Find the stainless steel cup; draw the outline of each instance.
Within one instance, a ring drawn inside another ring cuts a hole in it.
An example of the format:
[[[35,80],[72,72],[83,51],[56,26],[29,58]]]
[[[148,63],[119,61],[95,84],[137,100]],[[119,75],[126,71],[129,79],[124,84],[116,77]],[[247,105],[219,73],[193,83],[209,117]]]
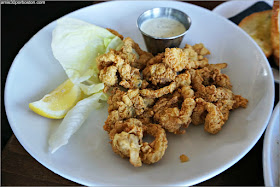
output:
[[[140,15],[137,21],[137,25],[142,34],[143,37],[147,48],[149,52],[150,52],[154,55],[165,51],[165,48],[179,47],[184,36],[189,29],[191,25],[191,20],[189,16],[183,12],[179,10],[172,8],[164,7],[160,7],[158,8],[154,8],[146,11]],[[186,29],[187,30],[183,33],[179,35],[166,38],[163,38],[152,36],[142,31],[141,27],[144,22],[148,20],[155,18],[169,18],[174,19],[182,23]]]

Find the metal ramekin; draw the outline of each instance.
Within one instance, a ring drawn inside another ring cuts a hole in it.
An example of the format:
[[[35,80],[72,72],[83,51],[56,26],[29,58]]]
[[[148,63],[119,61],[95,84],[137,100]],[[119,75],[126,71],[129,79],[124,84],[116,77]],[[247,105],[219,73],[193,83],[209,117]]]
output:
[[[187,32],[189,29],[191,25],[191,20],[189,16],[183,12],[179,10],[173,8],[165,7],[160,7],[158,8],[154,8],[146,11],[140,15],[137,21],[137,26],[138,28],[141,32],[148,50],[150,52],[154,55],[165,51],[165,48],[179,47],[184,36]],[[186,29],[187,30],[183,33],[179,35],[166,38],[163,38],[152,36],[146,33],[141,30],[142,23],[150,19],[157,18],[164,18],[169,18],[174,19],[182,23]]]

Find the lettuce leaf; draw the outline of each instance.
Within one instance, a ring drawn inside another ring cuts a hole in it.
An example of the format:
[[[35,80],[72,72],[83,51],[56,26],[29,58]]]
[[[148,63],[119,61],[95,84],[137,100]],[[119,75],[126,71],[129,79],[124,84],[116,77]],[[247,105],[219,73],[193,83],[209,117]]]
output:
[[[106,29],[77,19],[64,17],[58,20],[57,25],[52,34],[52,41],[51,45],[54,56],[59,62],[61,64],[70,80],[76,85],[79,85],[85,94],[90,95],[94,93],[98,92],[104,88],[98,78],[98,71],[96,61],[96,57],[102,54],[107,53],[110,49],[114,49],[119,50],[123,44],[122,40],[118,37],[113,34]],[[95,79],[95,81],[88,81],[91,79]],[[98,87],[94,85],[99,84]]]
[[[93,109],[98,109],[101,105],[102,104],[98,101],[101,100],[106,100],[108,98],[107,97],[102,91],[100,92],[92,95],[80,101],[67,113],[62,122],[56,130],[50,137],[49,142],[49,147],[52,154],[62,146],[68,143],[68,141],[73,134],[78,130],[87,118],[89,114]]]
[[[101,91],[104,89],[104,83],[100,82],[98,75],[99,73],[96,62],[96,57],[107,52],[111,49],[119,50],[122,46],[123,42],[121,39],[105,29],[89,23],[76,19],[64,17],[58,20],[57,25],[52,34],[52,41],[51,45],[54,57],[59,61],[69,78],[76,86],[77,84],[86,96],[86,98],[80,101],[67,113],[62,122],[55,132],[50,136],[49,143],[50,151],[53,153],[62,146],[68,143],[68,141],[73,134],[78,130],[87,118],[91,110],[96,109],[101,106],[100,100],[107,100],[108,96]]]

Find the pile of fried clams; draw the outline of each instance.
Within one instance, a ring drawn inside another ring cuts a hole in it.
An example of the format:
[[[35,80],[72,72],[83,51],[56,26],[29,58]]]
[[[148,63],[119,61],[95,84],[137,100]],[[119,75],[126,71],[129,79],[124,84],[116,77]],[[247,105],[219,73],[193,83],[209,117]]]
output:
[[[205,131],[214,134],[218,133],[229,117],[229,112],[234,109],[247,106],[248,100],[239,95],[235,95],[232,91],[232,86],[229,77],[225,74],[221,73],[221,69],[227,68],[227,63],[215,64],[208,64],[208,60],[205,56],[210,54],[209,50],[205,48],[203,44],[187,45],[183,48],[166,48],[164,52],[155,56],[140,49],[140,47],[129,37],[125,39],[115,31],[109,30],[120,37],[124,43],[123,47],[119,51],[113,50],[106,54],[99,56],[97,59],[100,80],[105,84],[105,92],[112,91],[108,101],[108,117],[103,128],[108,132],[110,138],[113,151],[118,154],[123,158],[128,157],[130,162],[133,166],[138,167],[142,165],[142,163],[151,164],[159,161],[163,156],[167,147],[166,131],[175,134],[184,134],[186,129],[191,123],[194,125],[204,124]],[[150,143],[143,141],[143,136],[150,135],[154,137],[154,141]]]

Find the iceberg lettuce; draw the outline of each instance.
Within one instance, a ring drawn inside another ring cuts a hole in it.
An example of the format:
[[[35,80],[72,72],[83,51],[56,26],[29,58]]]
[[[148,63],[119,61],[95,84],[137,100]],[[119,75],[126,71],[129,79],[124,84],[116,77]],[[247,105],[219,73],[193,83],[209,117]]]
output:
[[[91,95],[91,96],[80,101],[67,113],[62,122],[56,130],[50,137],[49,142],[49,146],[51,153],[53,153],[62,146],[68,143],[68,141],[73,134],[78,130],[87,118],[90,112],[94,109],[96,109],[100,107],[101,103],[99,103],[100,98],[102,100],[106,99],[106,97],[102,91],[101,92]]]
[[[96,57],[107,52],[111,49],[119,50],[122,46],[123,42],[121,39],[105,29],[97,26],[77,19],[69,18],[62,18],[57,21],[57,25],[52,34],[52,41],[51,45],[54,57],[59,61],[69,78],[76,86],[77,84],[86,96],[86,98],[80,101],[67,113],[62,122],[55,132],[49,137],[49,147],[51,152],[53,153],[62,146],[68,143],[68,141],[73,134],[78,130],[87,118],[91,110],[100,106],[99,100],[107,100],[108,96],[102,92],[104,85],[98,78],[98,72],[96,61]]]
[[[54,57],[57,59],[62,66],[70,80],[76,85],[79,85],[85,94],[89,95],[93,93],[98,92],[105,87],[100,85],[96,86],[93,85],[100,84],[104,84],[99,81],[97,76],[98,72],[96,61],[96,57],[102,54],[107,53],[110,49],[114,49],[118,50],[122,47],[123,43],[121,39],[110,32],[106,29],[77,19],[64,17],[58,20],[57,25],[52,34],[52,41],[51,45]],[[93,78],[95,81],[89,80]]]

